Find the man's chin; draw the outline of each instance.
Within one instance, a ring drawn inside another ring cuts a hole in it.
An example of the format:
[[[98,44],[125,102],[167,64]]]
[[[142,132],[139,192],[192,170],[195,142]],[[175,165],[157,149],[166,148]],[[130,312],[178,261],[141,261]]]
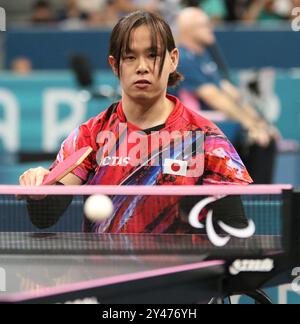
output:
[[[128,97],[135,101],[142,101],[146,102],[153,101],[157,100],[159,97],[163,95],[163,92],[145,91],[137,91],[139,92],[134,91],[130,93],[127,93]]]
[[[149,100],[153,98],[153,95],[149,94],[150,93],[140,92],[142,93],[135,94],[131,97],[134,98],[136,100]]]

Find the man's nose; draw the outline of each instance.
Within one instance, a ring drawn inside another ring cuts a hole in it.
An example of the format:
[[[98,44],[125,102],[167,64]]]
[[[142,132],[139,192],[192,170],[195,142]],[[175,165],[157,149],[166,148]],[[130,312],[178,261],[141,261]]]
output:
[[[145,60],[141,58],[138,63],[137,73],[140,74],[144,74],[149,72],[149,70],[146,60]]]

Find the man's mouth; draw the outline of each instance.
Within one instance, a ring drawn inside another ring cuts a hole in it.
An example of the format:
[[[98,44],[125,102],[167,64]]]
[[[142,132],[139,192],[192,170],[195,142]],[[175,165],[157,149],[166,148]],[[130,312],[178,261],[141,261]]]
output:
[[[135,84],[140,85],[148,85],[146,84],[150,85],[151,83],[147,80],[139,80],[135,82]]]

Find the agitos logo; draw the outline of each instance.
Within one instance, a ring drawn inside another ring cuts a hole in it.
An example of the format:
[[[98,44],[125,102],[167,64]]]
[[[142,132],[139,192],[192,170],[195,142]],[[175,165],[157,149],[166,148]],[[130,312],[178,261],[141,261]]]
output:
[[[0,32],[6,31],[6,13],[4,8],[0,7]]]
[[[223,247],[228,244],[232,237],[242,239],[246,239],[251,237],[255,234],[256,228],[253,220],[248,220],[248,225],[246,228],[242,229],[232,227],[219,220],[217,224],[222,230],[225,234],[220,236],[215,229],[214,225],[213,210],[209,210],[207,214],[206,221],[205,219],[206,224],[202,224],[199,220],[199,215],[201,214],[202,210],[212,203],[216,202],[218,200],[227,197],[225,196],[220,196],[218,197],[209,197],[203,200],[196,204],[190,212],[189,217],[189,222],[191,226],[197,229],[202,229],[206,228],[207,235],[210,241],[214,246],[219,247]]]
[[[296,32],[299,32],[300,30],[300,7],[295,7],[292,11],[292,16],[295,17],[292,22],[292,30]]]

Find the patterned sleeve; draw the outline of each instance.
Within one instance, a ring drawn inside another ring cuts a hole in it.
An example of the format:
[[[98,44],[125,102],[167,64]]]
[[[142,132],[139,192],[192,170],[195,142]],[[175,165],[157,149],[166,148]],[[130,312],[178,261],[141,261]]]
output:
[[[52,170],[55,166],[80,149],[86,146],[92,146],[92,142],[89,128],[87,123],[75,129],[65,140],[62,144],[59,152],[53,164],[51,165],[50,170]],[[85,182],[88,180],[90,172],[92,172],[93,168],[94,168],[92,160],[93,152],[83,163],[71,172]]]
[[[247,170],[238,154],[233,146],[227,138],[223,134],[219,133],[211,134],[206,136],[205,145],[205,172],[203,178],[203,184],[208,184],[225,185],[229,184],[246,185],[253,183],[253,181],[250,176]]]

